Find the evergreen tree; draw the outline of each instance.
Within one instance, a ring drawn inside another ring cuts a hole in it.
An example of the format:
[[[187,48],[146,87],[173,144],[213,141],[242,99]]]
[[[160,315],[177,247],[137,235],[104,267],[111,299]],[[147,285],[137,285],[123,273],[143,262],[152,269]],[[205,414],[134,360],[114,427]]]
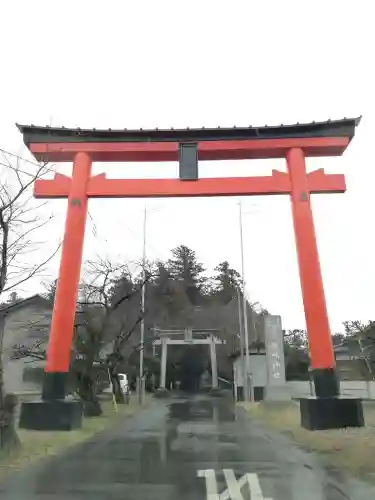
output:
[[[22,301],[23,300],[22,297],[20,297],[16,291],[14,291],[10,293],[8,297],[7,303],[12,305]]]
[[[214,268],[217,274],[213,277],[215,284],[214,289],[215,295],[225,304],[237,296],[238,290],[242,290],[243,284],[240,274],[234,269],[230,267],[228,261],[224,261]]]
[[[163,261],[158,260],[155,265],[156,265],[156,271],[155,284],[157,287],[158,291],[162,294],[168,292],[168,286],[171,279],[172,278],[170,273],[167,267],[166,263],[162,262]]]
[[[114,277],[109,281],[108,286],[104,289],[103,287],[103,294],[108,300],[108,306],[113,307],[120,301],[125,297],[132,295],[137,289],[137,283],[134,283],[131,275],[126,268],[121,275]]]
[[[205,270],[204,266],[198,261],[195,251],[184,245],[180,245],[172,250],[172,258],[167,261],[167,269],[172,279],[183,283],[187,295],[192,304],[196,305],[200,302],[201,292],[206,280],[202,275]]]
[[[43,294],[46,299],[53,305],[54,303],[57,285],[57,281],[59,281],[57,279],[47,285],[46,286],[46,292]]]
[[[178,280],[182,281],[188,285],[199,287],[206,281],[201,275],[205,270],[204,266],[197,260],[196,252],[184,245],[180,245],[171,251],[173,257],[167,261],[167,268],[172,278]]]

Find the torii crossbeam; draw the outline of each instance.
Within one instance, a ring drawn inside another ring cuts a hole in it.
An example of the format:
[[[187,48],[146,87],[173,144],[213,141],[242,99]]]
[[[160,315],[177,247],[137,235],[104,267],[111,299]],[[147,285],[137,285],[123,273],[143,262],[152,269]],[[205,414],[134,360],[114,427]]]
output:
[[[339,397],[339,386],[335,371],[335,362],[310,200],[312,193],[343,193],[346,189],[344,175],[326,174],[323,169],[306,173],[305,157],[339,156],[343,154],[353,137],[360,118],[324,122],[270,127],[164,130],[91,130],[17,125],[26,144],[37,160],[60,162],[73,161],[73,177],[56,174],[54,179],[36,180],[34,195],[38,198],[68,198],[68,206],[59,277],[54,307],[46,365],[46,376],[43,397],[46,402],[64,398],[64,379],[69,369],[78,286],[79,282],[88,202],[88,198],[137,197],[189,197],[275,195],[290,195],[312,370],[317,398],[313,404],[325,409],[318,418],[309,401],[301,403],[302,424],[313,429],[318,426],[351,425],[347,417],[344,423],[340,419],[343,412],[342,405],[351,405]],[[256,177],[198,178],[198,161],[256,159],[285,158],[288,172],[273,170],[272,175]],[[91,176],[92,161],[113,162],[179,162],[179,179],[109,179],[103,174]],[[322,402],[335,399],[334,411]],[[351,404],[352,412],[358,412],[358,407]]]

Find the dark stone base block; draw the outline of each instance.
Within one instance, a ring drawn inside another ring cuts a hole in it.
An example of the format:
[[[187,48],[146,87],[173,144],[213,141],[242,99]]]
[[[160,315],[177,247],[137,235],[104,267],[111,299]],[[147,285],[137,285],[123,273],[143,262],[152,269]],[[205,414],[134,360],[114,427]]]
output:
[[[300,399],[301,426],[309,430],[339,429],[349,427],[362,427],[365,425],[362,405],[362,400],[357,398],[342,397],[322,398],[310,397]]]
[[[22,403],[19,424],[20,428],[32,430],[47,431],[68,431],[82,427],[82,404],[80,400],[72,399],[64,399],[66,400],[32,401]]]
[[[155,397],[159,398],[163,398],[171,396],[168,390],[164,388],[158,388],[155,393]]]
[[[255,388],[254,386],[254,401],[256,402],[263,401],[265,398],[265,387],[260,386],[256,386]],[[237,401],[241,402],[244,401],[244,389],[242,386],[238,387],[237,388]]]
[[[264,387],[256,386],[258,387],[254,387],[254,401],[256,402],[263,401],[264,399]]]
[[[241,387],[237,387],[237,401],[240,402],[244,401],[244,391],[242,385]]]
[[[86,417],[96,417],[102,415],[102,409],[99,401],[97,400],[95,401],[84,401],[82,407],[83,405],[83,415]]]
[[[64,400],[66,393],[66,389],[68,377],[68,373],[64,372],[45,372],[44,380],[43,384],[42,397],[43,400]]]
[[[315,395],[320,398],[332,398],[340,395],[340,385],[338,377],[336,372],[334,368],[320,368],[318,369],[312,369],[311,374],[314,382],[315,390]]]
[[[211,387],[209,391],[209,394],[212,396],[217,397],[221,397],[226,395],[226,392],[218,388]]]

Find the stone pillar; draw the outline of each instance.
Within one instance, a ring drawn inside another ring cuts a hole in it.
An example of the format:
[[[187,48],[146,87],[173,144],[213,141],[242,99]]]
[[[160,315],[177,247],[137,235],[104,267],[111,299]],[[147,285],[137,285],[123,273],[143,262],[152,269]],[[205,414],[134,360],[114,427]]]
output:
[[[193,343],[193,333],[191,328],[186,328],[184,331],[184,338],[185,342],[192,343]]]
[[[166,378],[167,358],[167,350],[168,346],[167,342],[168,338],[162,338],[161,341],[162,350],[161,355],[161,366],[160,385],[160,389],[166,389]]]
[[[212,388],[217,390],[218,386],[218,381],[217,364],[216,351],[216,347],[215,340],[213,335],[211,335],[210,338],[210,355],[211,361],[212,381]]]
[[[266,388],[265,399],[272,400],[287,400],[291,398],[286,383],[283,337],[281,318],[280,316],[268,315],[264,317],[264,329],[266,353],[267,373],[267,384]]]

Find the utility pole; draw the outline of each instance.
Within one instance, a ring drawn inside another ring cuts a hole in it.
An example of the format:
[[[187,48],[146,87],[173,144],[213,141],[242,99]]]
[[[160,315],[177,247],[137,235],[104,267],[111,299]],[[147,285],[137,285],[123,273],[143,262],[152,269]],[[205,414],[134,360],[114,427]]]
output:
[[[246,375],[246,370],[244,352],[245,347],[244,344],[244,338],[243,319],[241,307],[241,292],[239,288],[237,290],[238,313],[239,319],[240,343],[240,355],[241,367],[242,379],[243,387],[242,385],[243,393],[243,398],[246,402],[246,397],[245,395],[249,393],[248,388],[248,379]]]
[[[144,210],[143,233],[143,249],[142,262],[143,270],[142,277],[143,283],[141,293],[141,306],[142,318],[140,328],[141,328],[140,357],[140,366],[139,377],[140,381],[139,386],[139,400],[141,404],[143,403],[144,383],[144,344],[145,322],[145,304],[146,282],[146,241],[147,219],[147,205],[145,204]]]
[[[252,387],[250,371],[249,341],[248,334],[247,307],[247,303],[245,291],[246,289],[246,284],[244,262],[243,234],[242,217],[242,202],[240,199],[239,204],[239,219],[240,235],[241,257],[241,270],[243,282],[243,320],[245,339],[245,356],[246,378],[246,387],[244,384],[244,388],[247,387],[247,391],[244,397],[245,401],[252,401]]]

